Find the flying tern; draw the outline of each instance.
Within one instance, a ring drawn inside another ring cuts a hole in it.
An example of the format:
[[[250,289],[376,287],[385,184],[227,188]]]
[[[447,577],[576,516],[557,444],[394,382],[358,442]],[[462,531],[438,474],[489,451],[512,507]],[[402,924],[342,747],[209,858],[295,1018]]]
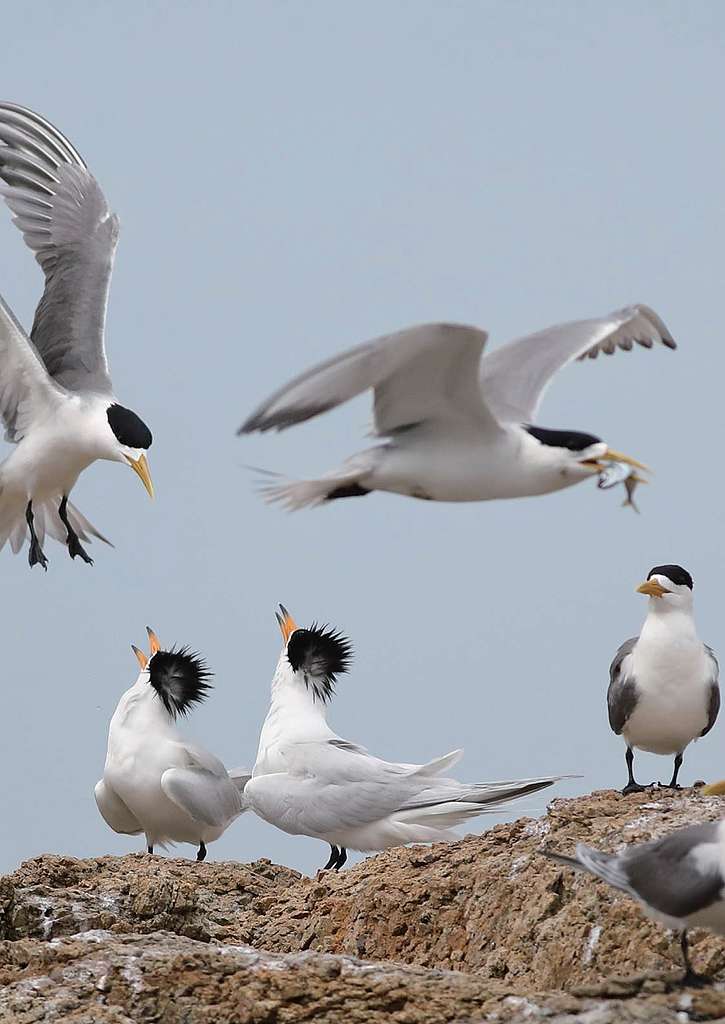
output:
[[[550,858],[568,867],[588,872],[639,901],[648,916],[681,934],[681,947],[685,967],[684,984],[701,984],[709,980],[693,971],[688,952],[687,928],[700,926],[725,936],[725,821],[690,825],[654,842],[630,845],[618,853],[605,853],[582,844],[577,844],[575,857],[570,857],[548,850],[542,851]]]
[[[610,681],[607,698],[610,727],[625,740],[628,781],[622,792],[626,795],[646,788],[635,781],[633,773],[634,748],[662,755],[675,755],[674,770],[669,786],[676,789],[684,750],[690,742],[706,734],[713,728],[720,708],[719,671],[714,651],[699,639],[693,615],[693,581],[690,573],[679,565],[660,565],[651,569],[646,579],[636,591],[649,597],[648,613],[639,636],[628,639],[620,646],[610,667]]]
[[[674,350],[676,344],[660,317],[646,305],[633,305],[600,318],[566,323],[523,337],[484,355],[487,332],[470,326],[434,322],[386,335],[337,355],[293,379],[259,406],[242,425],[238,433],[284,429],[328,411],[370,388],[374,391],[374,432],[386,442],[351,457],[342,467],[318,479],[298,481],[269,481],[263,490],[267,500],[295,509],[381,490],[429,500],[459,502],[522,497],[553,492],[600,474],[613,461],[644,470],[641,462],[616,452],[597,436],[577,430],[548,429],[534,424],[541,399],[556,372],[572,361],[631,349],[635,343],[648,348],[658,343]]]
[[[135,471],[152,497],[153,488],[145,452],[153,442],[150,430],[135,412],[120,405],[114,396],[104,348],[104,333],[108,293],[119,228],[118,219],[110,210],[102,190],[71,143],[43,117],[18,105],[0,102],[0,191],[45,275],[45,286],[29,337],[5,302],[0,297],[0,412],[8,440],[17,445],[0,467],[0,548],[8,541],[16,554],[29,537],[29,564],[48,567],[42,544],[46,533],[67,545],[70,556],[92,562],[81,543],[90,536],[105,539],[67,499],[81,472],[98,459],[120,462]]]
[[[122,695],[110,724],[104,776],[95,786],[95,799],[101,815],[115,832],[133,835],[145,833],[148,852],[153,853],[155,844],[192,843],[198,847],[197,861],[205,860],[207,843],[219,838],[229,825],[246,809],[242,794],[250,773],[242,768],[228,773],[221,761],[200,746],[183,738],[176,726],[178,715],[184,716],[208,695],[210,674],[201,658],[186,648],[162,650],[154,632],[148,628],[151,657],[132,647],[142,669],[134,685]]]
[[[564,776],[472,784],[462,783],[443,774],[463,757],[460,749],[422,765],[384,761],[368,753],[366,749],[337,735],[327,722],[327,713],[337,676],[347,671],[351,655],[350,641],[326,625],[299,628],[282,605],[277,617],[285,643],[272,680],[270,707],[261,732],[256,763],[244,792],[246,802],[259,816],[289,834],[313,836],[329,844],[331,852],[325,868],[338,870],[345,862],[348,849],[370,852],[404,844],[454,840],[460,838],[451,829],[504,803],[548,787]]]

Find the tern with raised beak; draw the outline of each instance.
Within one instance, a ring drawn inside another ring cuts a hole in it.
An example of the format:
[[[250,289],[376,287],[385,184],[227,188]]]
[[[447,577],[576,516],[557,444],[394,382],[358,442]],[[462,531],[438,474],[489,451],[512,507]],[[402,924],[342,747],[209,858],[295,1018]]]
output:
[[[638,901],[647,915],[672,930],[679,931],[685,971],[681,984],[695,986],[709,983],[710,979],[693,971],[689,955],[687,928],[701,927],[725,936],[725,821],[691,825],[673,832],[667,836],[652,842],[628,845],[619,853],[606,853],[582,844],[577,844],[575,856],[571,857],[548,850],[543,851],[547,857],[567,867],[590,873]]]
[[[93,564],[81,541],[103,537],[67,499],[81,472],[99,458],[130,466],[153,497],[153,489],[146,456],[153,435],[137,414],[119,404],[114,396],[104,346],[107,299],[119,228],[118,219],[110,210],[102,190],[71,143],[43,117],[14,104],[0,103],[0,191],[45,275],[45,286],[29,337],[0,296],[0,413],[6,429],[6,439],[17,445],[0,467],[0,548],[8,541],[16,554],[29,539],[29,564],[48,567],[43,545],[46,533],[65,544],[71,557]]]
[[[242,794],[250,773],[244,769],[228,772],[222,762],[202,747],[185,739],[177,728],[177,721],[208,696],[210,674],[201,658],[186,648],[162,650],[154,632],[148,628],[150,656],[133,646],[141,670],[134,685],[123,694],[110,723],[107,754],[103,777],[94,788],[97,807],[108,825],[118,833],[134,835],[144,833],[149,854],[157,844],[191,843],[198,847],[197,861],[206,857],[206,844],[219,838],[229,825],[246,809]]]
[[[342,634],[324,625],[300,629],[282,605],[278,617],[284,644],[272,681],[270,707],[261,732],[256,763],[244,792],[246,802],[260,817],[290,834],[314,837],[329,844],[331,853],[325,869],[339,870],[346,861],[348,849],[371,852],[409,843],[448,841],[460,838],[452,829],[507,802],[550,786],[564,776],[555,776],[475,784],[462,783],[444,774],[463,757],[460,749],[425,764],[394,763],[372,756],[365,748],[341,738],[328,724],[327,714],[337,677],[348,670],[352,645]]]
[[[380,490],[433,501],[464,502],[543,495],[599,475],[613,461],[645,471],[643,463],[617,452],[597,436],[578,430],[551,429],[534,425],[541,399],[556,372],[572,361],[635,346],[676,348],[668,329],[656,313],[645,305],[633,305],[600,318],[566,323],[523,337],[484,355],[487,332],[470,326],[434,322],[386,335],[342,353],[296,377],[260,405],[243,424],[238,433],[286,429],[329,410],[372,388],[374,395],[374,433],[386,442],[351,457],[342,467],[318,479],[295,481],[268,479],[262,490],[267,500],[295,509]]]
[[[627,783],[622,791],[624,795],[647,788],[636,782],[633,774],[634,748],[661,755],[674,755],[674,770],[668,787],[678,788],[678,776],[685,748],[694,740],[707,734],[714,726],[720,707],[719,674],[718,662],[712,649],[699,639],[693,613],[693,581],[689,572],[678,564],[654,566],[636,591],[649,597],[647,616],[639,636],[628,639],[619,648],[610,667],[610,681],[607,698],[610,727],[626,742]]]

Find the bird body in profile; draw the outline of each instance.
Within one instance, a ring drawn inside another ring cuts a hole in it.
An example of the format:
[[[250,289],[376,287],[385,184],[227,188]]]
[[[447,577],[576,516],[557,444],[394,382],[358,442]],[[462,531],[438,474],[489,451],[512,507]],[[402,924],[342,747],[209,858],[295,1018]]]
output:
[[[673,776],[668,786],[676,788],[684,751],[690,742],[707,734],[715,724],[720,708],[719,673],[718,663],[713,651],[699,639],[693,614],[693,582],[690,573],[678,565],[660,565],[651,569],[646,580],[636,589],[649,597],[648,613],[639,636],[625,641],[620,647],[610,667],[610,681],[607,698],[610,727],[625,740],[628,781],[623,791],[625,795],[645,788],[635,781],[633,773],[634,749],[675,757]]]
[[[70,556],[92,562],[80,541],[93,537],[106,540],[67,499],[80,474],[97,459],[121,462],[136,471],[150,495],[154,495],[145,453],[152,443],[152,434],[137,414],[119,404],[114,396],[104,348],[104,334],[108,291],[118,235],[118,221],[80,155],[62,134],[39,115],[13,104],[0,102],[0,193],[14,214],[14,220],[44,271],[45,287],[29,337],[0,297],[0,412],[8,439],[17,446],[0,466],[0,548],[8,541],[16,554],[29,538],[29,564],[48,566],[42,543],[46,533],[67,545]]]
[[[110,723],[107,756],[103,777],[96,785],[95,798],[100,813],[114,831],[125,834],[145,833],[148,851],[152,854],[155,844],[192,843],[199,848],[197,859],[203,860],[206,855],[206,844],[217,839],[245,808],[242,793],[250,774],[242,769],[230,773],[214,755],[181,736],[176,724],[178,714],[185,715],[195,703],[203,701],[210,686],[207,681],[209,674],[200,658],[184,650],[161,651],[153,631],[149,631],[151,642],[150,660],[134,647],[142,669],[135,684],[123,694]]]
[[[336,734],[327,722],[327,708],[337,675],[347,671],[351,650],[348,640],[328,627],[298,628],[284,607],[278,617],[285,644],[274,675],[270,707],[261,732],[256,763],[244,793],[247,803],[260,817],[290,834],[311,836],[327,842],[332,850],[326,868],[339,869],[346,860],[348,848],[369,852],[407,843],[449,841],[460,837],[451,829],[501,804],[553,785],[561,776],[475,784],[461,783],[445,774],[462,756],[460,749],[422,765],[384,761]]]
[[[644,470],[642,463],[616,452],[592,433],[570,430],[554,430],[534,425],[540,401],[554,374],[569,362],[639,345],[650,348],[656,343],[675,349],[675,342],[657,313],[643,305],[634,305],[597,319],[566,323],[511,342],[489,354],[484,352],[487,332],[466,325],[435,323],[406,329],[353,348],[307,371],[273,394],[250,415],[238,432],[281,430],[321,414],[372,388],[374,392],[375,432],[385,443],[352,456],[341,468],[315,480],[268,482],[263,490],[268,500],[295,509],[380,490],[436,501],[463,502],[541,495],[565,488],[601,473],[613,461]]]

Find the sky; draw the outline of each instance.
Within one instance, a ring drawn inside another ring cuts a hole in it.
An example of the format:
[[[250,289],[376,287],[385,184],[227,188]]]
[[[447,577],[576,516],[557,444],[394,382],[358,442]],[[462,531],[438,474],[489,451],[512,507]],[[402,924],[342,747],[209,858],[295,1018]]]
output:
[[[722,292],[725,226],[724,6],[718,2],[430,2],[411,0],[277,2],[45,3],[7,8],[0,93],[50,118],[82,153],[122,221],[106,335],[118,401],[138,412],[155,433],[149,459],[158,497],[151,503],[135,475],[101,462],[84,472],[72,498],[116,547],[93,546],[91,568],[48,541],[48,574],[3,549],[3,716],[0,871],[43,852],[88,856],[141,850],[144,840],[111,833],[96,810],[92,790],[103,769],[109,718],[138,671],[129,644],[143,645],[148,622],[164,644],[185,643],[203,652],[215,673],[215,690],[183,727],[231,766],[252,764],[281,642],[273,611],[281,600],[301,624],[327,620],[352,637],[356,658],[329,711],[335,730],[386,758],[420,762],[463,746],[459,777],[472,781],[562,773],[582,776],[474,823],[472,829],[544,809],[546,799],[625,784],[624,743],[609,731],[605,702],[609,663],[621,641],[639,631],[647,605],[635,589],[653,564],[680,563],[693,572],[698,629],[716,651],[725,651],[721,605],[725,479],[722,469]],[[588,482],[551,496],[449,506],[377,494],[291,515],[260,502],[248,464],[311,477],[368,444],[369,396],[283,434],[237,438],[234,431],[257,403],[292,375],[352,344],[422,321],[453,320],[487,328],[491,346],[558,322],[597,315],[641,301],[660,313],[680,345],[577,364],[560,373],[541,410],[541,425],[590,431],[655,468],[652,483],[638,492],[641,516],[621,507],[622,488],[603,492]],[[211,858],[247,861],[263,856],[309,873],[328,858],[323,843],[282,833],[247,813],[208,851]],[[42,275],[3,208],[0,212],[0,292],[27,326],[41,292]],[[682,782],[725,777],[725,714],[711,734],[686,751]],[[668,780],[671,760],[638,754],[639,778]]]

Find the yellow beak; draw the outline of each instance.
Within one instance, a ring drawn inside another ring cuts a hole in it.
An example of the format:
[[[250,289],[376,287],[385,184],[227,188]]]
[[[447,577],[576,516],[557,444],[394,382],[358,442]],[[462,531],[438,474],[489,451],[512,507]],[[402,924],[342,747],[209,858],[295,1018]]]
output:
[[[636,592],[653,597],[662,597],[663,595],[671,592],[654,579],[650,579],[642,583],[636,588]]]
[[[144,652],[132,644],[132,649],[137,659],[142,671],[146,669],[148,661],[147,657]]]
[[[599,458],[604,461],[620,462],[648,472],[652,472],[646,465],[627,455],[608,448],[607,452]]]
[[[725,780],[720,781],[704,786],[700,791],[703,795],[712,796],[725,795]]]
[[[275,613],[285,644],[287,643],[292,633],[299,628],[285,607],[280,604],[280,610],[282,614]]]
[[[130,466],[143,482],[145,488],[152,499],[154,498],[154,489],[146,457],[143,453],[136,461],[128,456],[125,456]]]
[[[155,633],[151,628],[147,626],[146,629],[148,635],[150,646],[150,650],[151,656],[157,653],[160,649],[160,643]]]

